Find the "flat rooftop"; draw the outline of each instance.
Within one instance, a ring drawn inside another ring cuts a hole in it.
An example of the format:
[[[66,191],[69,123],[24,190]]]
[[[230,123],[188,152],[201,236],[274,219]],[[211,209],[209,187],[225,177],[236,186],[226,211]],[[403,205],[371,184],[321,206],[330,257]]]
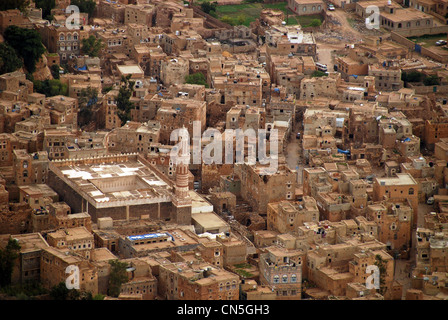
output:
[[[11,238],[18,240],[21,247],[20,252],[23,253],[31,252],[45,248],[49,247],[48,243],[43,238],[40,233],[30,233],[28,234],[11,235]]]
[[[129,156],[126,161],[114,162],[106,156],[103,163],[88,164],[83,160],[71,162],[56,163],[56,168],[52,165],[52,170],[56,172],[71,187],[96,208],[143,204],[161,202],[167,202],[171,201],[172,193],[172,188],[167,178],[164,179],[150,167],[144,163],[137,157],[133,157]]]
[[[203,212],[199,213],[192,213],[192,220],[206,229],[220,229],[225,228],[229,230],[230,230],[230,226],[221,218],[216,214],[213,212]]]
[[[120,73],[125,75],[130,74],[142,74],[144,73],[140,66],[138,65],[117,65],[117,68]]]
[[[375,178],[375,179],[379,185],[384,186],[405,185],[417,185],[417,183],[411,175],[407,173],[399,173],[395,176],[397,177],[393,177]]]
[[[380,13],[381,16],[389,20],[394,22],[409,21],[415,20],[428,19],[433,20],[433,16],[427,14],[416,9],[410,8],[404,8],[402,9],[397,9],[392,13],[384,12],[384,11]]]

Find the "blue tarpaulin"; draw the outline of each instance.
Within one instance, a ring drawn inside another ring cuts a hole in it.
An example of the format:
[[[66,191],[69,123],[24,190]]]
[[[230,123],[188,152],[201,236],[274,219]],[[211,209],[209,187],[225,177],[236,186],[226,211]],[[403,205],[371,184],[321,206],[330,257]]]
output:
[[[350,154],[350,151],[348,150],[343,150],[338,148],[337,151],[338,149],[338,153],[349,154]]]

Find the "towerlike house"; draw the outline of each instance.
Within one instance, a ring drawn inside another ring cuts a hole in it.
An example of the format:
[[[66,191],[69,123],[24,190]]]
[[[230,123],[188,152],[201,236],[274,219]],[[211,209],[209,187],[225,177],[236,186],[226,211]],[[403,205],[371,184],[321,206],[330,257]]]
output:
[[[188,166],[190,161],[189,136],[187,129],[184,127],[179,130],[180,149],[176,160],[176,171],[175,192],[174,197],[172,202],[175,208],[175,221],[179,224],[191,224],[192,201],[189,194],[188,176],[189,172]]]

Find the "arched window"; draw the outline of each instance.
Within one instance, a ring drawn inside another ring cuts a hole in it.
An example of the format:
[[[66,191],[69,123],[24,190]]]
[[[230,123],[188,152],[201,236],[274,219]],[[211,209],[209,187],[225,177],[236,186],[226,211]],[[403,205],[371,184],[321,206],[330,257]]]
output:
[[[282,278],[282,283],[287,283],[288,281],[288,276],[287,275],[283,275]]]
[[[59,37],[60,41],[64,41],[65,39],[65,38],[64,34],[61,33]]]
[[[280,276],[276,275],[274,277],[274,283],[279,283],[279,277]]]
[[[409,190],[409,195],[413,195],[414,194],[414,190],[415,189],[411,188]]]
[[[66,38],[68,39],[66,40],[71,40],[71,35],[72,34],[68,33]]]
[[[291,281],[292,283],[296,283],[297,281],[297,277],[294,273],[292,276],[291,274]]]

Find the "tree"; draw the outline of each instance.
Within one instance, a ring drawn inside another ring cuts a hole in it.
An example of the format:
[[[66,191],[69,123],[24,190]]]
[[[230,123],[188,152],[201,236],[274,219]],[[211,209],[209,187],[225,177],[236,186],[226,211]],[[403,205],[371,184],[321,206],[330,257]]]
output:
[[[321,21],[318,19],[313,19],[309,25],[311,27],[317,27],[321,25]]]
[[[52,79],[54,80],[45,79],[47,80],[41,81],[37,80],[33,81],[34,87],[35,92],[41,93],[48,97],[59,95],[67,95],[68,89],[67,85],[62,83],[61,82],[61,81],[57,79]]]
[[[79,105],[82,108],[89,107],[97,103],[98,97],[98,91],[96,88],[88,87],[87,88],[83,88],[80,92],[78,99]]]
[[[223,16],[220,18],[220,22],[221,21],[230,25],[235,25],[235,23],[233,19],[229,16],[225,15],[226,16]]]
[[[98,98],[98,90],[95,88],[89,87],[87,88],[83,88],[80,93],[78,99],[79,106],[80,108],[78,120],[79,120],[79,125],[82,126],[90,122],[92,115],[92,106],[96,105]]]
[[[208,85],[205,77],[202,72],[198,72],[193,74],[185,76],[185,81],[187,84],[191,84],[204,85],[207,89],[208,87]]]
[[[65,283],[66,282],[60,282],[59,284],[52,287],[50,291],[50,296],[55,300],[67,300],[68,294],[70,290],[67,287]]]
[[[217,5],[217,3],[215,2],[208,2],[204,1],[206,2],[202,2],[200,6],[201,6],[201,10],[208,14],[213,11],[216,11]]]
[[[50,291],[50,296],[55,300],[93,300],[93,297],[91,292],[87,292],[82,290],[70,289],[68,289],[64,281],[63,281],[58,284],[52,287]]]
[[[82,39],[82,43],[81,52],[90,56],[91,57],[97,57],[104,46],[101,39],[98,39],[94,36],[92,35],[88,37],[90,38]]]
[[[93,15],[94,11],[96,7],[96,2],[93,0],[71,0],[71,5],[75,5],[79,8],[80,12],[87,13],[89,18],[91,18]]]
[[[5,248],[0,251],[0,288],[11,285],[11,279],[15,261],[19,256],[21,246],[19,244],[17,240],[10,238]]]
[[[124,125],[130,118],[130,110],[134,108],[134,104],[130,100],[134,90],[134,83],[136,82],[130,80],[131,75],[126,76],[122,76],[120,89],[117,97],[117,101],[118,115]]]
[[[94,296],[93,295],[92,300],[104,300],[105,296],[101,294],[98,294]]]
[[[402,75],[401,80],[403,80],[405,82],[421,82],[423,77],[423,73],[416,71],[412,71],[408,73],[402,71]]]
[[[4,33],[4,37],[6,41],[15,51],[23,60],[26,68],[30,73],[34,72],[36,68],[36,63],[40,60],[42,55],[46,50],[42,43],[41,38],[39,32],[35,30],[22,28],[12,25],[7,28]]]
[[[13,9],[18,9],[22,12],[26,12],[26,10],[30,3],[30,0],[3,0],[1,1],[0,2],[0,11],[3,11]]]
[[[22,67],[23,63],[22,63],[21,59],[18,58],[14,49],[10,46],[4,43],[0,43],[0,74],[2,74],[12,72]]]
[[[118,260],[110,260],[109,263],[111,266],[111,270],[109,278],[109,284],[108,295],[115,297],[118,297],[120,293],[121,287],[122,284],[127,282],[128,281],[128,277],[126,269],[127,268],[127,264]]]
[[[236,20],[238,25],[243,25],[246,20],[246,16],[243,14],[242,14],[238,16]]]
[[[426,86],[440,85],[440,81],[437,75],[430,75],[423,80],[423,84]]]
[[[56,7],[56,3],[55,0],[35,0],[36,7],[42,9],[42,17],[47,20],[53,20],[53,17],[50,11]]]
[[[60,75],[59,70],[60,72],[60,66],[56,64],[53,64],[50,68],[51,73],[54,79],[60,79]]]
[[[326,76],[328,75],[324,72],[319,70],[315,70],[311,75],[313,77],[319,77]]]

